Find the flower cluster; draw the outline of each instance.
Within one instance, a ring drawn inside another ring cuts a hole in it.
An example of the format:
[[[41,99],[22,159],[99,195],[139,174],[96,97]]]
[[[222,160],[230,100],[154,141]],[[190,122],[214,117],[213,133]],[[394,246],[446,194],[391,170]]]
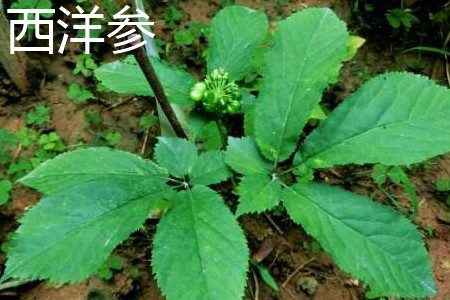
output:
[[[215,69],[211,75],[207,75],[205,80],[197,83],[192,88],[190,94],[191,99],[202,104],[205,110],[208,112],[220,114],[236,114],[240,112],[242,107],[242,94],[237,84],[233,81],[229,80],[229,74],[222,69]]]

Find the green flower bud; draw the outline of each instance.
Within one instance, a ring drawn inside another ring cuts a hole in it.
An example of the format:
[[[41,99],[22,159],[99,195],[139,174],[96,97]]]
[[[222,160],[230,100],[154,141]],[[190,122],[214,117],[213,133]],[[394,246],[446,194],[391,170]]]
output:
[[[206,91],[206,87],[207,88],[205,83],[203,82],[197,82],[193,87],[193,89],[203,93],[204,92]]]
[[[231,101],[227,106],[227,112],[231,114],[236,114],[240,112],[242,107],[241,103],[238,101]]]
[[[233,98],[236,100],[241,100],[242,98],[242,92],[240,90],[236,90],[238,91],[233,92]]]
[[[195,89],[192,89],[190,92],[190,98],[195,101],[199,101],[201,100],[203,96],[203,92],[200,91]]]

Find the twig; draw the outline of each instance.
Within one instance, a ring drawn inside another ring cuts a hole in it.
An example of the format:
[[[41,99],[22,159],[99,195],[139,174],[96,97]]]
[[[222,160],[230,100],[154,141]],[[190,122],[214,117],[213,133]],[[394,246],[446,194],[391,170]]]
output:
[[[15,161],[20,154],[20,153],[22,149],[22,144],[19,143],[19,145],[14,153],[13,157],[12,158],[11,162],[15,162]]]
[[[16,287],[24,284],[28,282],[26,281],[22,281],[18,280],[16,281],[12,281],[6,282],[2,284],[0,284],[0,291],[7,289]]]
[[[150,130],[147,130],[146,134],[144,138],[143,144],[141,150],[141,154],[143,155],[145,154],[146,146],[147,145],[149,136]]]
[[[308,260],[300,265],[295,271],[290,274],[281,286],[283,288],[287,287],[286,286],[293,277],[303,268],[308,264],[313,261],[317,259],[316,258],[312,258]]]
[[[450,72],[449,59],[447,55],[445,55],[446,66],[445,66],[447,81],[450,87]],[[446,38],[444,42],[443,48],[445,49],[449,43],[450,41],[450,32],[449,32],[446,37]]]
[[[129,98],[118,103],[112,105],[107,108],[107,110],[112,110],[125,104],[132,101],[134,101],[137,99],[134,97],[130,97],[132,98]]]
[[[280,235],[284,235],[284,233],[271,218],[267,213],[264,213],[265,216],[271,224],[277,231]]]
[[[253,277],[255,285],[255,289],[254,300],[258,300],[259,298],[259,288],[258,279],[254,270],[252,270]]]
[[[134,55],[147,80],[151,87],[155,95],[156,99],[160,105],[169,122],[173,128],[178,137],[182,138],[187,139],[187,136],[181,125],[170,104],[165,93],[162,85],[152,65],[145,52],[144,48],[140,47],[134,51]]]
[[[290,297],[292,297],[292,299],[297,300],[297,297],[288,289],[284,287],[282,288],[287,292]]]
[[[251,298],[254,298],[254,294],[250,279],[248,277],[247,282],[249,289],[249,291]]]
[[[276,262],[279,256],[280,252],[277,248],[275,255],[275,256],[271,263],[269,264],[268,269],[270,270],[275,262]]]

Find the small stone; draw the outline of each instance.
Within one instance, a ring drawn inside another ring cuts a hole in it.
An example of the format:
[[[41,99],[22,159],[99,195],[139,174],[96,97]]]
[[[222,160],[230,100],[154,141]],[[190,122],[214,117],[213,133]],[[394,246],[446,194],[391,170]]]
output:
[[[318,286],[318,284],[317,280],[313,277],[302,277],[297,280],[296,288],[297,292],[303,291],[303,292],[309,296],[311,296],[315,294],[317,290]]]
[[[445,260],[441,262],[441,268],[447,271],[450,271],[450,262],[449,260]]]

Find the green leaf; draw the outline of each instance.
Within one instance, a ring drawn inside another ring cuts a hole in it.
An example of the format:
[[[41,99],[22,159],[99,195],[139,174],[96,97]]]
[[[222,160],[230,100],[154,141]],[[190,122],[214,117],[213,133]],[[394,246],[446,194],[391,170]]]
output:
[[[263,158],[258,149],[256,143],[253,138],[249,137],[237,138],[229,137],[225,160],[228,165],[236,171],[243,174],[268,174],[272,169],[272,164],[268,161]]]
[[[261,277],[265,283],[269,285],[274,291],[278,292],[280,290],[276,281],[270,273],[268,269],[263,266],[259,264],[257,264],[257,268]]]
[[[407,175],[402,170],[401,178],[401,182],[402,182],[409,199],[412,207],[413,209],[413,218],[416,218],[418,215],[419,205],[419,201],[415,188],[413,184]]]
[[[49,0],[18,0],[17,2],[13,3],[12,4],[10,8],[13,9],[52,9],[52,2]],[[53,15],[53,13],[43,13],[39,15],[45,18],[51,18]],[[28,19],[33,19],[34,21],[34,15],[30,16],[29,14]],[[21,14],[21,18],[19,19],[23,20],[23,14]]]
[[[444,49],[437,48],[431,47],[414,47],[405,51],[405,52],[414,51],[422,51],[427,52],[440,54],[450,56],[450,51],[448,51]]]
[[[191,170],[189,174],[191,184],[194,185],[200,184],[205,185],[215,184],[226,180],[230,175],[228,168],[224,161],[223,154],[221,151],[216,150],[203,153],[199,156],[193,165]]]
[[[175,43],[179,45],[191,45],[196,39],[196,37],[192,34],[190,30],[186,29],[182,30],[180,30],[175,33],[174,36]]]
[[[42,104],[37,106],[31,112],[27,113],[26,118],[27,124],[43,126],[49,124],[51,121],[50,113],[48,107]]]
[[[17,137],[16,134],[12,133],[8,130],[4,128],[0,128],[0,165],[4,164],[5,163],[9,160],[10,156],[9,150],[11,150],[11,147],[15,145],[17,141]]]
[[[153,162],[144,160],[138,156],[127,152],[105,148],[88,148],[62,154],[51,160],[49,160],[42,164],[32,172],[19,180],[19,182],[28,186],[36,189],[44,193],[51,193],[84,182],[110,178],[121,179],[128,179],[133,178],[138,182],[150,176],[164,177],[165,172],[154,164]]]
[[[188,174],[191,170],[198,157],[196,145],[185,139],[170,137],[158,137],[158,142],[155,148],[155,159],[161,167],[166,168],[170,174],[178,177],[182,177]]]
[[[281,195],[281,184],[279,180],[269,178],[269,176],[262,174],[253,174],[244,176],[238,187],[239,203],[236,214],[238,216],[249,213],[260,213],[271,209],[279,204]]]
[[[206,150],[217,150],[222,148],[222,141],[218,126],[215,121],[209,120],[198,114],[191,112],[188,116],[187,121],[189,125],[190,139],[201,144],[202,148]]]
[[[390,179],[393,182],[397,184],[399,184],[401,181],[402,173],[404,173],[401,167],[400,166],[396,166],[389,169],[386,174]]]
[[[351,35],[350,38],[348,46],[348,50],[345,60],[350,60],[356,55],[358,50],[365,44],[366,40],[358,36]]]
[[[114,147],[120,144],[122,139],[122,137],[121,133],[117,132],[108,132],[107,134],[106,132],[105,138],[109,145],[109,146]]]
[[[305,124],[314,108],[320,100],[324,89],[337,78],[341,63],[345,59],[349,37],[345,24],[329,8],[311,8],[295,14],[277,23],[273,46],[269,51],[266,57],[266,66],[260,95],[256,105],[255,124],[255,136],[263,155],[267,158],[276,162],[285,161],[296,148],[299,137]]]
[[[101,278],[105,280],[111,280],[113,276],[113,274],[112,270],[122,270],[123,268],[123,263],[120,257],[116,255],[111,255],[100,267],[97,271],[97,275]]]
[[[164,17],[167,23],[167,24],[170,28],[174,28],[181,20],[183,16],[183,12],[178,9],[172,5],[166,9],[164,13]]]
[[[123,269],[123,263],[120,257],[115,255],[111,255],[108,260],[107,263],[108,267],[115,270],[119,270]]]
[[[8,146],[12,146],[16,144],[17,139],[16,135],[5,128],[0,128],[0,144],[1,148],[0,149],[3,149],[7,147]]]
[[[158,119],[159,118],[153,115],[145,115],[147,116],[142,116],[139,123],[140,127],[144,130],[148,130],[157,124]]]
[[[128,56],[127,58],[103,65],[95,70],[95,77],[108,89],[118,93],[129,93],[144,96],[155,96],[143,73],[133,56]],[[191,88],[195,82],[192,76],[188,73],[168,64],[165,62],[156,58],[150,58],[153,66],[164,88],[166,94],[171,102],[185,106],[191,106],[194,102],[189,98],[189,93]]]
[[[242,111],[244,114],[244,125],[243,123],[245,136],[254,136],[254,126],[255,106],[257,101],[255,97],[256,96],[254,96],[248,92],[244,92],[243,94],[242,103]]]
[[[400,166],[395,166],[390,169],[387,173],[387,174],[392,181],[397,184],[402,183],[410,201],[411,205],[413,209],[413,218],[414,218],[418,215],[419,201],[418,197],[417,195],[413,184],[407,175]]]
[[[95,98],[95,96],[90,92],[84,88],[79,86],[78,84],[74,83],[69,86],[68,90],[66,96],[67,94],[68,99],[73,100],[75,100],[81,102],[86,102],[87,100]]]
[[[326,167],[354,163],[358,164],[377,163],[388,165],[410,165],[444,153],[450,151],[450,118],[450,90],[437,85],[425,77],[408,73],[387,73],[371,80],[358,91],[347,99],[336,109],[327,118],[306,140],[300,150],[300,154],[296,158],[296,162],[304,162],[314,167]]]
[[[381,185],[385,183],[387,178],[387,172],[388,168],[384,165],[380,164],[378,164],[374,166],[372,172],[371,171],[371,176],[375,183],[376,183],[379,185]]]
[[[206,124],[201,131],[197,133],[196,138],[201,141],[201,144],[204,149],[209,151],[212,150],[217,150],[222,148],[223,147],[221,135],[216,122],[214,121],[210,121],[212,122],[207,122]],[[224,127],[224,134],[226,137],[227,133],[226,128]]]
[[[436,290],[431,273],[429,258],[418,230],[408,220],[389,209],[364,197],[336,188],[324,185],[314,184],[297,184],[291,188],[284,190],[282,198],[288,213],[295,222],[302,225],[308,233],[316,239],[326,251],[330,253],[339,266],[345,271],[366,282],[371,287],[370,296],[417,297],[427,297],[435,294]]]
[[[114,248],[142,225],[156,201],[163,197],[165,192],[168,188],[165,183],[151,178],[144,178],[137,182],[133,179],[107,179],[83,183],[61,190],[42,199],[38,204],[28,211],[20,221],[21,225],[14,236],[2,281],[12,278],[23,280],[47,280],[60,283],[78,282],[86,279],[101,266]]]
[[[73,74],[76,75],[80,73],[85,76],[87,77],[92,76],[92,72],[98,68],[98,66],[95,61],[92,54],[83,54],[78,57],[78,60],[75,69],[73,70]]]
[[[448,179],[440,179],[436,181],[436,187],[437,191],[444,192],[450,191],[450,180]]]
[[[246,282],[246,274],[248,266],[248,250],[245,237],[233,215],[218,194],[204,186],[196,186],[191,190],[179,192],[170,209],[160,222],[154,240],[152,256],[152,265],[159,286],[168,299],[184,300],[199,299],[218,299],[235,300],[242,299]]]
[[[102,266],[97,270],[97,275],[104,280],[111,280],[113,278],[113,274],[110,268],[109,268]]]
[[[260,45],[268,34],[269,24],[267,17],[263,12],[259,12],[243,6],[228,6],[220,11],[212,20],[210,35],[210,50],[208,60],[208,74],[216,69],[222,68],[229,72],[231,80],[238,80],[245,76],[250,69],[252,59]]]
[[[0,206],[6,204],[10,197],[10,190],[12,189],[13,185],[11,181],[7,180],[0,180]]]
[[[254,125],[255,113],[255,109],[253,108],[248,110],[247,110],[244,115],[244,122],[243,127],[244,125],[244,130],[245,136],[254,136]]]
[[[309,119],[323,120],[327,118],[327,116],[325,112],[323,111],[322,107],[318,104],[316,104],[310,114]]]

